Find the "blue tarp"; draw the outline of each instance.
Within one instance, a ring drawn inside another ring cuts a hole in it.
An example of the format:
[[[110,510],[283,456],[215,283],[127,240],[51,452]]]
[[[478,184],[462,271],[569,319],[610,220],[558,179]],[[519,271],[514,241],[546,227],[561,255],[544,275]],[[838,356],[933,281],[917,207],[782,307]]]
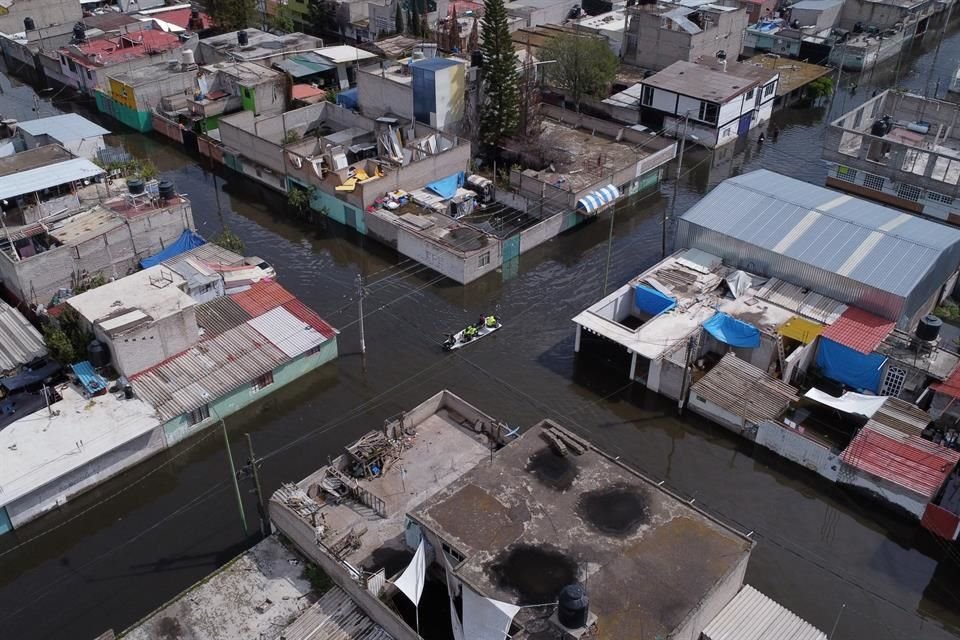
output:
[[[140,261],[141,268],[145,269],[151,267],[185,252],[203,245],[207,242],[200,236],[191,230],[185,230],[177,240],[159,253],[144,259]]]
[[[445,199],[451,199],[456,193],[457,188],[463,186],[465,177],[464,172],[460,172],[437,181],[427,184],[426,188],[436,193]]]
[[[73,371],[86,391],[88,395],[92,396],[97,394],[105,389],[107,385],[107,381],[102,377],[96,373],[92,365],[88,360],[71,365]]]
[[[336,101],[339,106],[352,110],[356,110],[358,106],[358,90],[355,88],[339,92],[336,97]]]
[[[723,343],[740,348],[757,348],[760,344],[760,333],[758,329],[751,325],[719,311],[703,324],[703,328],[715,338]]]
[[[881,382],[881,375],[886,357],[878,353],[865,354],[821,336],[816,357],[816,363],[826,377],[861,391],[878,392]]]
[[[642,312],[655,316],[659,314],[670,310],[677,305],[674,299],[650,287],[643,285],[637,285],[635,288],[635,306]]]

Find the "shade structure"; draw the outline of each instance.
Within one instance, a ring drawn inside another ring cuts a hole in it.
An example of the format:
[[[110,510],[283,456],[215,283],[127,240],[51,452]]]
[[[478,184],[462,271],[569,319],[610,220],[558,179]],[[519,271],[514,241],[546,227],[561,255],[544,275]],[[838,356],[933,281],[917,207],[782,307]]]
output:
[[[602,207],[615,201],[620,195],[619,189],[611,184],[608,185],[581,198],[578,202],[577,208],[583,210],[589,214],[596,212]]]

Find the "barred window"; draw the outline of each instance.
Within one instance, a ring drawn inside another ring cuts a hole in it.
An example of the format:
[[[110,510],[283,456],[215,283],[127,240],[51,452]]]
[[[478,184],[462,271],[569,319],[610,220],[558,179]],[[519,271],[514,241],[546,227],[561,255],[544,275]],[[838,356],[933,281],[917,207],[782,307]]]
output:
[[[872,174],[867,173],[864,177],[863,183],[865,187],[879,191],[882,190],[885,183],[885,178]]]
[[[953,197],[943,194],[931,191],[927,191],[926,196],[927,199],[932,201],[937,202],[948,205],[952,205],[954,201]]]
[[[857,175],[858,174],[857,170],[842,165],[838,165],[836,171],[836,177],[841,180],[847,181],[852,183],[856,181]]]
[[[921,189],[913,185],[905,183],[899,183],[897,187],[897,193],[899,197],[914,202],[919,201],[923,193]]]

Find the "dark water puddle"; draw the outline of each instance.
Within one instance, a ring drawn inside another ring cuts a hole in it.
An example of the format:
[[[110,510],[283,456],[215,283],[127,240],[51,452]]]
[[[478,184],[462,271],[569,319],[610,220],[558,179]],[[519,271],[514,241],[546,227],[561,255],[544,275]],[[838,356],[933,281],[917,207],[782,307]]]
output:
[[[632,533],[649,520],[647,497],[640,488],[624,485],[614,485],[605,488],[581,494],[577,507],[579,515],[587,522],[601,532],[612,535],[626,535]]]
[[[570,488],[578,474],[578,469],[575,463],[570,457],[557,454],[552,448],[545,448],[530,457],[525,470],[530,472],[544,485],[559,491],[563,491]]]
[[[575,560],[560,550],[548,545],[515,545],[501,552],[487,568],[493,580],[499,587],[516,592],[519,605],[540,604],[554,602],[562,588],[578,581],[578,566]]]

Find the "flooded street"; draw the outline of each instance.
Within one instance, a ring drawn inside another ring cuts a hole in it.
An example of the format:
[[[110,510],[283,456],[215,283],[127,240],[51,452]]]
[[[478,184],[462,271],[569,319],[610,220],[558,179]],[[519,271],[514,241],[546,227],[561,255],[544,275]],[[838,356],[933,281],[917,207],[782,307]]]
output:
[[[545,417],[553,418],[704,508],[753,534],[757,542],[746,581],[840,640],[960,638],[960,549],[809,472],[727,432],[627,383],[624,368],[590,358],[574,358],[572,316],[601,296],[608,250],[608,219],[577,229],[522,255],[517,265],[463,288],[335,223],[296,223],[283,214],[284,199],[231,175],[214,173],[161,137],[126,133],[111,138],[138,156],[147,157],[191,199],[199,233],[209,238],[227,226],[245,241],[248,254],[259,255],[275,266],[281,283],[340,329],[340,358],[226,421],[237,464],[248,459],[243,433],[252,434],[266,492],[311,473],[352,440],[444,387],[511,425],[526,427]],[[84,640],[110,627],[120,631],[257,541],[243,533],[229,475],[222,431],[212,428],[71,502],[60,511],[0,538],[0,638]],[[823,185],[826,170],[820,159],[824,123],[894,83],[919,92],[945,82],[960,56],[960,32],[954,27],[937,54],[933,38],[872,74],[855,77],[856,93],[843,89],[819,108],[778,111],[773,117],[781,132],[776,142],[741,141],[713,155],[698,148],[687,150],[675,211],[678,216],[723,178],[762,167]],[[660,258],[662,215],[671,213],[672,178],[652,194],[643,195],[616,213],[608,286],[617,287]],[[491,310],[504,319],[505,329],[474,347],[444,355],[438,346],[442,335]],[[32,89],[0,77],[0,112],[7,117],[29,118],[34,106]],[[360,356],[357,296],[359,274],[370,283],[365,305],[366,356]],[[251,535],[256,529],[256,504],[248,483],[242,487]],[[52,115],[54,106],[41,99],[40,114]],[[561,479],[563,470],[545,469]]]

